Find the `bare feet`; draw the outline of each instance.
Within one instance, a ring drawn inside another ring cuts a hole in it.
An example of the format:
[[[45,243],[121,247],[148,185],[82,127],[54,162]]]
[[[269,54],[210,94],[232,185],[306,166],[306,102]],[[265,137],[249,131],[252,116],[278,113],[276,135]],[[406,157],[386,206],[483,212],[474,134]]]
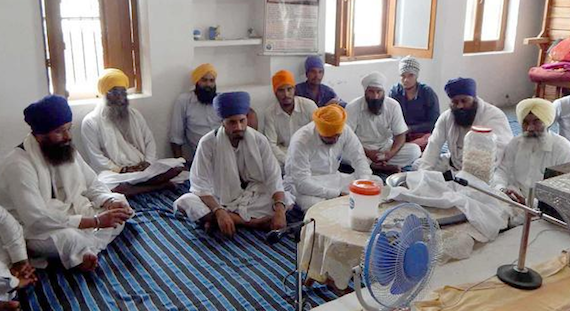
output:
[[[98,266],[98,259],[96,255],[89,253],[88,253],[83,256],[83,262],[77,268],[83,272],[91,272],[95,270]]]
[[[5,311],[20,310],[20,303],[17,301],[0,301],[0,311]]]

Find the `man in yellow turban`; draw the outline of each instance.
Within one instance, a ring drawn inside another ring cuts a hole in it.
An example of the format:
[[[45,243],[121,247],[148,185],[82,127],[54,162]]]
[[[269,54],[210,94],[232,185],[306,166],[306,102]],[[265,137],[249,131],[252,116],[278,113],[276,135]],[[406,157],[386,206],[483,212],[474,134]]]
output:
[[[212,105],[214,98],[217,94],[216,80],[218,75],[217,71],[213,65],[208,63],[204,63],[194,69],[191,75],[191,82],[194,87],[191,91],[180,94],[175,103],[172,114],[170,132],[170,140],[172,153],[175,158],[183,157],[183,145],[188,144],[192,156],[194,155],[199,141],[205,134],[217,128],[221,125],[222,120],[217,114]],[[258,120],[254,110],[250,109],[248,116],[248,125],[253,128],[257,129]]]
[[[530,188],[534,187],[535,183],[542,180],[545,168],[570,162],[570,142],[561,136],[548,131],[547,128],[553,123],[555,116],[554,105],[549,101],[539,98],[531,98],[520,101],[516,108],[517,117],[522,129],[522,134],[512,139],[506,147],[504,156],[496,172],[493,185],[508,195],[515,201],[524,204]]]
[[[265,122],[264,133],[270,143],[272,150],[280,165],[283,168],[286,159],[287,151],[292,136],[298,129],[312,121],[312,114],[317,108],[316,104],[310,99],[295,95],[295,81],[292,73],[285,70],[280,70],[272,77],[273,90],[275,95],[276,101],[269,106],[265,112]]]
[[[296,202],[304,211],[319,202],[347,194],[349,185],[353,180],[372,177],[372,172],[366,158],[362,145],[350,127],[345,125],[347,117],[345,110],[337,104],[332,104],[317,109],[313,114],[313,121],[298,130],[291,139],[285,165],[285,189],[292,192],[296,197]],[[351,176],[338,171],[341,161],[349,161],[355,171]]]
[[[130,106],[126,90],[130,84],[128,78],[121,70],[112,68],[104,71],[99,80],[98,87],[100,93],[104,98],[96,108],[84,118],[81,128],[82,139],[92,168],[99,174],[99,178],[115,191],[128,195],[159,189],[170,185],[170,179],[176,176],[181,172],[184,163],[183,159],[172,159],[158,160],[156,154],[156,144],[152,133],[141,113]],[[155,162],[154,166],[149,168]]]
[[[386,95],[384,83],[385,79],[381,73],[373,72],[363,78],[362,83],[364,95],[357,98],[347,105],[348,122],[364,147],[365,153],[375,173],[389,174],[399,172],[401,167],[410,165],[421,156],[421,151],[418,145],[411,143],[406,143],[406,134],[409,130],[398,102]]]

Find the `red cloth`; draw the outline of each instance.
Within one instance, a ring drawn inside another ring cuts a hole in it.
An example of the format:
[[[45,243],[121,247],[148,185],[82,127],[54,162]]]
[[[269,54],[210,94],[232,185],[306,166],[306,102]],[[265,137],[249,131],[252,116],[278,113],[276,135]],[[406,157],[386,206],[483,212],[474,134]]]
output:
[[[529,77],[531,81],[536,83],[539,82],[566,82],[566,81],[570,83],[570,71],[560,70],[549,70],[539,67],[532,67],[529,71]]]
[[[566,38],[557,44],[552,49],[549,54],[552,60],[557,61],[570,61],[570,38]]]

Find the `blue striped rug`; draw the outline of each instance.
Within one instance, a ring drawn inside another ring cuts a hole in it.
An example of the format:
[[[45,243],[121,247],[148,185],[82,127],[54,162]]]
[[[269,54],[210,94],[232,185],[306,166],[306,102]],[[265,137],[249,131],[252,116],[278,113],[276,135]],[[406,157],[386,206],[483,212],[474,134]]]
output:
[[[186,184],[173,191],[145,194],[130,200],[131,205],[137,212],[136,216],[127,223],[124,230],[99,257],[100,266],[95,272],[86,274],[74,271],[64,271],[62,267],[52,264],[47,270],[38,270],[39,282],[35,287],[18,293],[24,310],[293,310],[291,297],[294,291],[294,277],[288,278],[287,287],[283,286],[282,279],[294,268],[295,244],[288,240],[270,247],[264,241],[264,232],[241,230],[232,241],[217,235],[209,236],[179,214],[174,215],[171,211],[172,202],[189,188]],[[338,297],[325,286],[317,284],[307,290],[309,304],[314,307]]]

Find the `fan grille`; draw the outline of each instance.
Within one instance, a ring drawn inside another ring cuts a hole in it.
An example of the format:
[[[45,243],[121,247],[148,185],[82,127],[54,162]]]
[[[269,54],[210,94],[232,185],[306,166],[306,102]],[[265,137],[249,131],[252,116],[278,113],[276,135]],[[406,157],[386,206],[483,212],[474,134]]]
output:
[[[377,221],[365,251],[363,265],[363,280],[371,295],[378,303],[387,308],[398,308],[405,307],[424,290],[433,272],[433,268],[439,260],[441,241],[438,225],[423,208],[416,204],[406,203],[394,207],[385,212],[381,218]]]

